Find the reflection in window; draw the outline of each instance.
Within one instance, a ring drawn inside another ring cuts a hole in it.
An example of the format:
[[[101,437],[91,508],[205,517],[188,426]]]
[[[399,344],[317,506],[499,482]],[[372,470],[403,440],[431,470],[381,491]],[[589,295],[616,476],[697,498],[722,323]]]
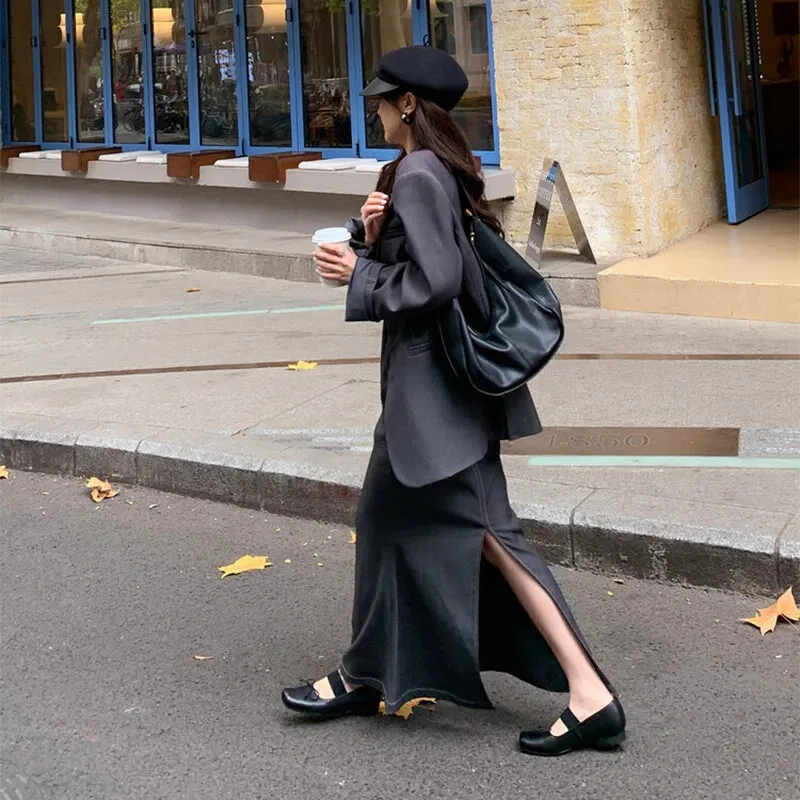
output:
[[[344,0],[300,0],[300,25],[305,141],[307,147],[343,148],[352,146],[348,61]]]
[[[67,112],[66,44],[64,32],[66,18],[64,0],[40,0],[39,10],[40,16],[40,30],[42,85],[43,141],[68,142]]]
[[[238,138],[235,49],[234,44],[234,13],[231,0],[205,0],[196,3],[196,25],[195,34],[198,56],[201,142],[205,145],[237,145]]]
[[[288,46],[285,0],[270,0],[265,2],[247,4],[246,11],[250,137],[251,144],[255,146],[291,146],[291,131]]]
[[[103,80],[102,71],[102,44],[100,27],[100,0],[75,0],[74,24],[75,82],[78,118],[77,123],[78,142],[102,143],[105,139],[104,128]]]
[[[126,0],[110,0],[112,36],[112,74],[114,121],[114,141],[121,144],[145,143],[144,91],[143,76],[141,22],[139,5]]]
[[[11,126],[12,140],[18,142],[28,142],[35,140],[35,114],[32,49],[30,45],[32,33],[32,17],[30,0],[11,0],[9,12],[10,83],[11,93]]]
[[[430,33],[433,45],[451,54],[466,72],[469,79],[469,88],[453,115],[464,131],[472,148],[476,150],[494,150],[495,143],[489,65],[489,42],[486,3],[479,0],[455,0],[451,2],[438,2],[431,0]]]
[[[183,0],[153,0],[151,22],[153,58],[155,117],[155,139],[157,144],[189,144],[189,113],[187,83],[186,20]]]
[[[760,116],[755,87],[759,77],[760,64],[757,49],[757,42],[754,43],[754,27],[747,2],[723,4],[722,12],[726,30],[730,29],[738,48],[728,68],[735,71],[734,92],[738,83],[741,108],[732,116],[737,172],[737,184],[742,188],[764,177],[763,165]]]
[[[430,18],[431,36],[434,46],[455,57],[457,51],[454,27],[452,23],[453,13],[453,2],[431,2],[430,7]]]
[[[367,82],[375,77],[381,56],[392,50],[413,44],[412,23],[412,4],[406,0],[362,0],[361,9],[362,47],[363,73]],[[391,147],[385,143],[382,126],[376,112],[377,104],[373,101],[366,104],[366,120],[367,146],[371,148]]]
[[[478,6],[470,6],[469,10],[471,53],[475,55],[488,54],[488,28],[486,10],[485,4]]]

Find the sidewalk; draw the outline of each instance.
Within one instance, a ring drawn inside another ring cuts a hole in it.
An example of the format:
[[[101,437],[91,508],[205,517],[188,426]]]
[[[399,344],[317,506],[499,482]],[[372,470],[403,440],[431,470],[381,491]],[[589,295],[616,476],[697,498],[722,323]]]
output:
[[[0,462],[10,467],[100,477],[350,525],[379,407],[379,326],[342,322],[343,292],[312,284],[0,246]],[[508,447],[505,459],[513,502],[529,534],[548,560],[592,570],[769,594],[800,580],[800,361],[800,330],[798,326],[615,313],[585,308],[566,308],[568,335],[561,356],[531,386],[546,427],[546,435]],[[285,365],[301,360],[320,362],[315,370],[290,372]]]
[[[289,219],[275,222],[266,217],[262,227],[220,227],[199,221],[159,220],[71,210],[41,209],[33,212],[30,206],[0,203],[0,246],[29,247],[64,254],[97,256],[144,264],[229,272],[294,281],[317,282],[310,250],[310,241],[313,230],[306,215],[288,215]],[[598,271],[615,263],[616,259],[603,257],[595,265],[585,262],[577,253],[547,250],[543,253],[541,269],[565,303],[583,306],[599,306],[597,276]],[[343,207],[328,223],[338,225],[350,213],[357,214],[357,203],[350,209],[343,198]]]

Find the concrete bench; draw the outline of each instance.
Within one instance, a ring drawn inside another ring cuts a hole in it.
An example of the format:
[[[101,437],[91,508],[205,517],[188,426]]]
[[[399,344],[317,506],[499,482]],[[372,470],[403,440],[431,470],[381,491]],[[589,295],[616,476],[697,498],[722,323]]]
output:
[[[287,170],[297,168],[300,164],[321,161],[322,153],[317,151],[305,152],[287,151],[253,156],[249,157],[249,180],[258,183],[270,183],[285,184]]]
[[[304,162],[298,165],[299,170],[314,172],[341,172],[353,170],[360,166],[378,163],[377,159],[371,158],[340,157],[342,158],[333,158],[310,162]]]
[[[249,158],[245,155],[240,157],[219,159],[214,162],[213,166],[226,169],[246,169],[249,165]]]
[[[101,148],[93,148],[65,150],[61,151],[61,170],[72,173],[86,173],[88,168],[88,163],[97,160],[104,154],[113,154],[122,152],[122,147],[105,147]]]
[[[22,152],[37,152],[41,150],[41,145],[11,145],[11,146],[0,147],[0,168],[6,169],[9,166],[9,159],[19,157]]]
[[[167,165],[167,154],[159,151],[151,151],[138,156],[137,155],[136,162],[138,164],[163,165]]]
[[[98,160],[102,162],[122,163],[127,162],[133,162],[137,160],[137,158],[145,154],[149,154],[151,151],[140,150],[140,151],[129,151],[101,155]]]
[[[235,157],[235,149],[215,149],[208,150],[171,153],[167,154],[167,177],[175,179],[186,179],[197,180],[200,175],[200,168],[204,166],[212,166],[219,160]]]

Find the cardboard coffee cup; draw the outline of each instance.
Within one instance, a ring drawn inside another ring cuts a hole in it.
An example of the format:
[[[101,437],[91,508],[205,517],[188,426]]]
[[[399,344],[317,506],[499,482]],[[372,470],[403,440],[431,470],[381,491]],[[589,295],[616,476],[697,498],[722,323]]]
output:
[[[312,237],[312,243],[317,247],[323,244],[337,245],[344,249],[350,246],[351,239],[351,234],[346,228],[340,227],[318,229]],[[340,287],[346,285],[345,281],[326,279],[318,276],[321,284],[331,287]]]

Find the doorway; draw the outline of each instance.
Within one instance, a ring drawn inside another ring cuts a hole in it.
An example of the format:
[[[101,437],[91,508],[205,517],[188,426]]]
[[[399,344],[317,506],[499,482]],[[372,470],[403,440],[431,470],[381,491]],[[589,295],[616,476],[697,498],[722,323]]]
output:
[[[800,30],[800,4],[795,0],[757,0],[757,14],[761,61],[761,80],[767,160],[770,192],[769,198],[771,207],[800,209],[800,47],[797,40]]]
[[[728,220],[732,224],[738,223],[771,206],[797,209],[800,192],[800,126],[798,122],[800,107],[800,53],[797,48],[799,0],[705,0],[706,44],[712,111],[720,122]]]

